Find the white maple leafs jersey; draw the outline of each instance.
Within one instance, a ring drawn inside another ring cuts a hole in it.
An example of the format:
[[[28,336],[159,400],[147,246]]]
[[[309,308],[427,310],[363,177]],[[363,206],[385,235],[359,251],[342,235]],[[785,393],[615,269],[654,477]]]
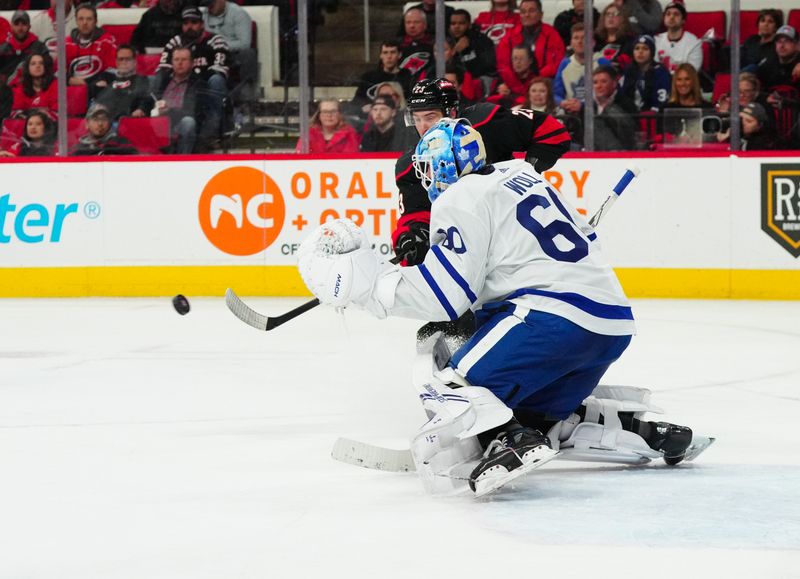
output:
[[[615,274],[602,255],[593,229],[553,186],[528,163],[519,159],[495,164],[490,172],[464,176],[447,189],[431,207],[431,249],[420,266],[401,268],[401,279],[396,288],[390,314],[437,321],[456,319],[468,309],[476,311],[493,302],[509,301],[519,307],[550,313],[564,318],[590,331],[605,335],[632,335],[635,329],[631,308]]]

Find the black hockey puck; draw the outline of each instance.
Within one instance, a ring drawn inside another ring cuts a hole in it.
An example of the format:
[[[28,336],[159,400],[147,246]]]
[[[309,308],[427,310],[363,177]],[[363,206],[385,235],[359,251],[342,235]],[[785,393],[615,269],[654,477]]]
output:
[[[172,300],[175,311],[181,315],[186,315],[190,310],[190,304],[187,298],[181,294],[175,295]]]

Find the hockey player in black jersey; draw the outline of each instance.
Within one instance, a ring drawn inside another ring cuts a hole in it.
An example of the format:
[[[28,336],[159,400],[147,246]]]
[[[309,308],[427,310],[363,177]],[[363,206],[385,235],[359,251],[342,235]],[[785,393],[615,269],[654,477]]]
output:
[[[466,118],[481,135],[485,146],[488,164],[512,159],[514,152],[525,153],[527,159],[539,172],[551,168],[562,155],[569,150],[570,138],[566,128],[550,114],[524,109],[513,111],[496,104],[479,103],[460,111],[457,88],[449,81],[441,78],[423,80],[414,85],[407,105],[408,115],[407,123],[415,126],[420,136],[444,116]],[[396,163],[396,181],[399,191],[400,218],[392,237],[396,255],[404,258],[407,266],[422,263],[429,246],[430,202],[426,191],[415,174],[412,164],[413,149],[406,152]]]

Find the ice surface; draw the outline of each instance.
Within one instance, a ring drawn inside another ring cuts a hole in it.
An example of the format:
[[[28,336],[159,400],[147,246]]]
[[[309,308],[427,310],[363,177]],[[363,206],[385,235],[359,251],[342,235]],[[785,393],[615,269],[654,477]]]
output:
[[[332,461],[328,453],[339,435],[401,447],[424,419],[409,382],[417,321],[377,320],[355,311],[343,317],[321,307],[269,333],[256,331],[230,315],[221,299],[192,299],[192,313],[181,318],[166,299],[0,300],[0,578],[110,578],[463,577],[749,577],[800,577],[800,302],[634,301],[640,335],[602,382],[648,386],[668,419],[719,439],[697,462],[670,469],[662,465],[633,468],[553,462],[485,501],[463,497],[435,499],[425,495],[415,475],[370,471]],[[264,313],[283,313],[303,300],[253,299],[247,302]]]

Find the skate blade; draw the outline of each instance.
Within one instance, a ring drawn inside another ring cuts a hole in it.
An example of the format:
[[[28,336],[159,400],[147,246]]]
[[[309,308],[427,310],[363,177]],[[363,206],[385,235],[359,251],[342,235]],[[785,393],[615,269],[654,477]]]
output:
[[[501,488],[507,484],[529,472],[542,466],[557,456],[559,452],[547,447],[543,447],[534,451],[535,458],[522,466],[509,472],[500,467],[495,470],[488,470],[475,484],[476,488],[474,492],[475,498],[481,498]]]
[[[684,461],[692,461],[715,442],[716,438],[696,435],[693,437],[690,445],[685,452]]]

